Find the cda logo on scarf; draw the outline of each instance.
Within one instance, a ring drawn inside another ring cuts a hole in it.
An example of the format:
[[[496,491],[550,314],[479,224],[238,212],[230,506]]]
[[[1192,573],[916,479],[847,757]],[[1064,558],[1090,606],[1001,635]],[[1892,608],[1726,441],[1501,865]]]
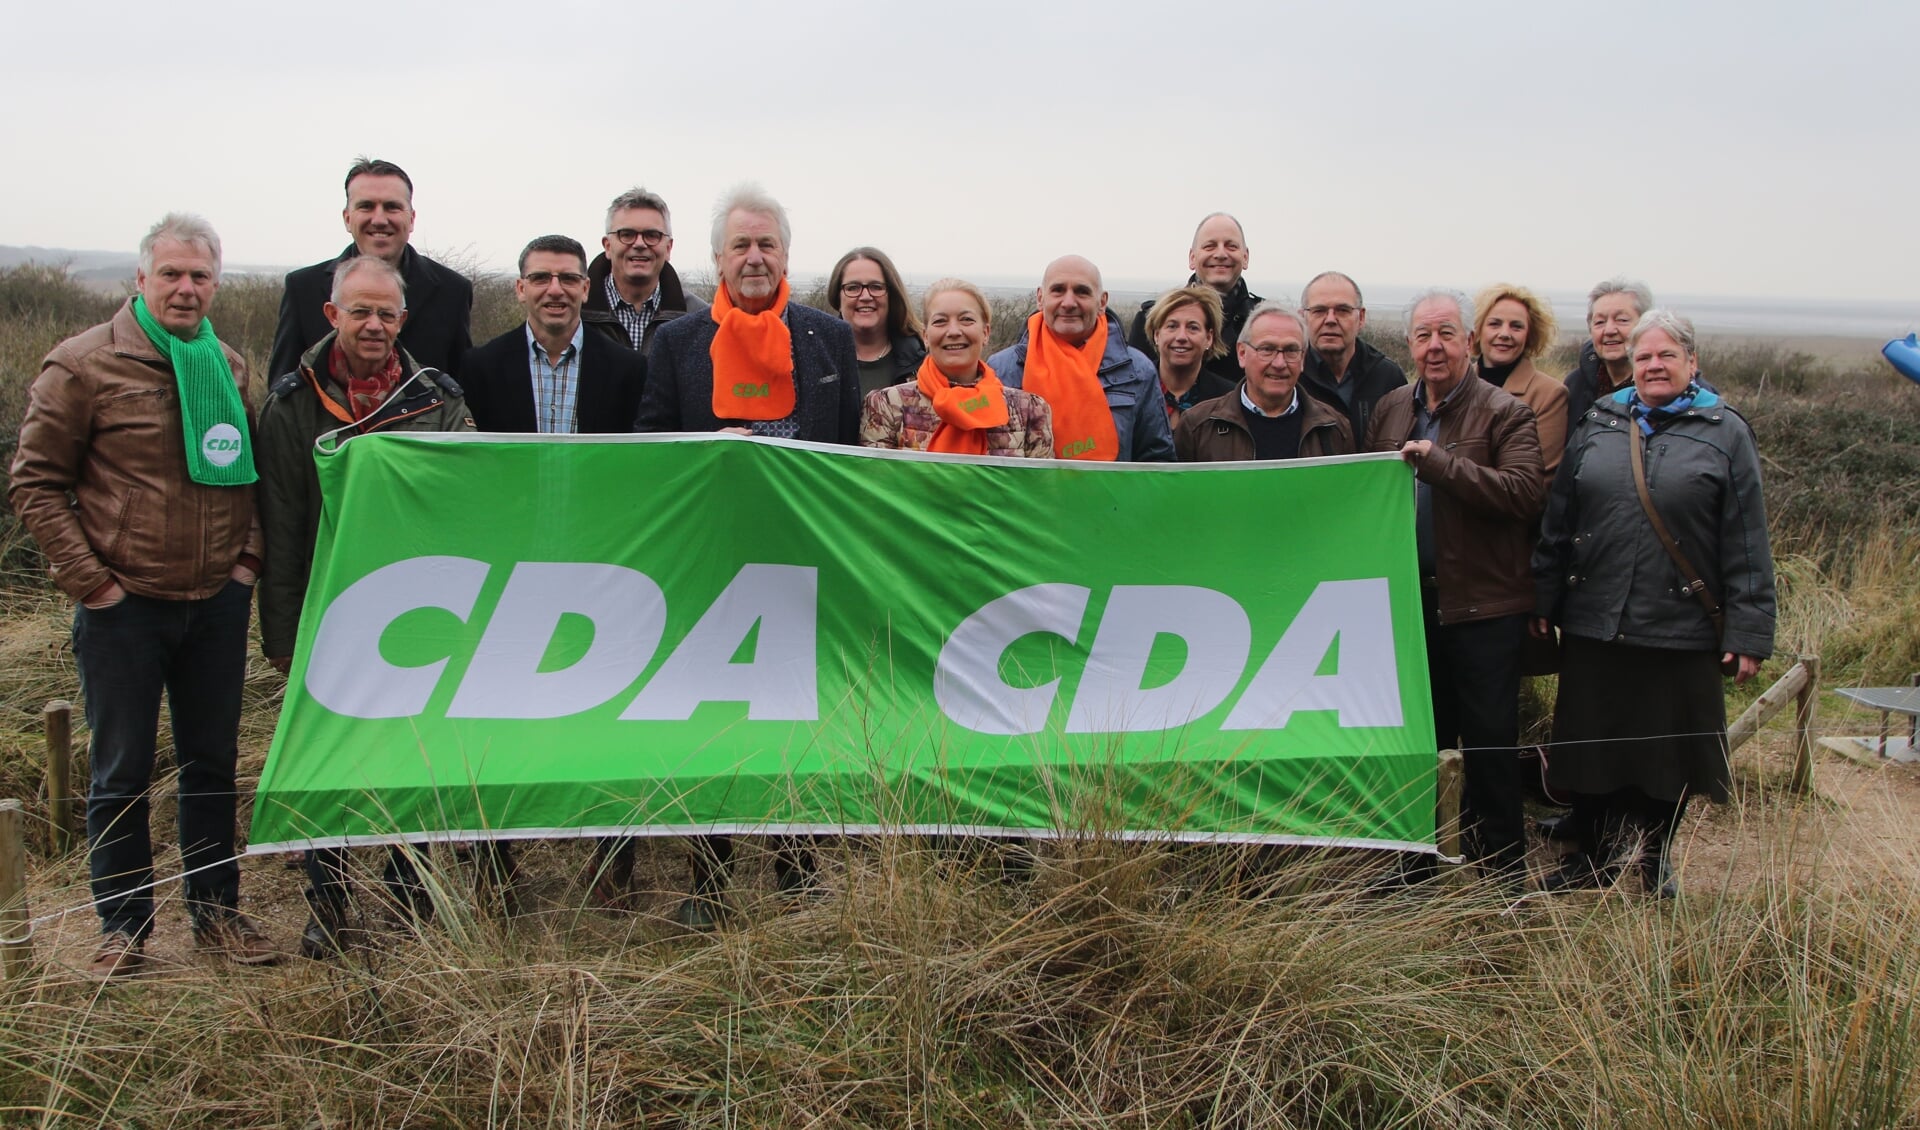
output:
[[[221,422],[213,425],[204,433],[201,443],[202,452],[210,464],[217,467],[226,467],[238,459],[243,449],[243,439],[238,429],[232,424]]]

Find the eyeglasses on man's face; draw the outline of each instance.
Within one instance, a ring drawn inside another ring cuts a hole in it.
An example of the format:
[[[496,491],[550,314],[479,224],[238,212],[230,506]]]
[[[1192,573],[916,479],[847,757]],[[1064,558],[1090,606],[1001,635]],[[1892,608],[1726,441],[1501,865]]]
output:
[[[622,246],[631,246],[638,240],[651,247],[657,246],[668,237],[666,232],[656,229],[640,229],[622,228],[606,233]]]

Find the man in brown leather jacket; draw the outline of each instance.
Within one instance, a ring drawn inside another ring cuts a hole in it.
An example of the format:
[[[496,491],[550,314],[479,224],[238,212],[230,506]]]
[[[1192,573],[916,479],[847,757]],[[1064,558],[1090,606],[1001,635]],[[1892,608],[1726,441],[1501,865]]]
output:
[[[185,898],[197,945],[243,964],[271,963],[279,953],[237,909],[239,872],[235,849],[237,735],[253,585],[262,565],[262,543],[254,506],[251,414],[246,402],[247,370],[239,355],[216,339],[205,315],[220,281],[221,247],[213,228],[196,215],[168,214],[140,242],[135,296],[110,320],[56,346],[34,382],[11,471],[10,501],[48,560],[53,580],[76,602],[73,641],[91,739],[87,820],[92,891],[104,935],[87,971],[103,978],[137,973],[154,916],[148,802],[162,692],[168,701],[179,781],[178,820]]]
[[[1299,387],[1308,341],[1306,318],[1289,304],[1267,299],[1251,310],[1236,347],[1245,378],[1229,393],[1195,405],[1184,414],[1175,429],[1175,449],[1179,462],[1235,461],[1313,457],[1353,454],[1354,445],[1347,417],[1303,393]]]
[[[1408,342],[1413,356],[1414,382],[1383,397],[1368,428],[1366,450],[1401,452],[1416,474],[1417,536],[1436,733],[1439,746],[1463,751],[1466,774],[1462,813],[1470,854],[1512,886],[1525,882],[1525,833],[1517,750],[1520,658],[1527,614],[1531,610],[1530,531],[1543,507],[1545,492],[1538,435],[1532,412],[1523,402],[1473,375],[1470,360],[1472,303],[1456,291],[1432,290],[1415,297],[1408,309]]]

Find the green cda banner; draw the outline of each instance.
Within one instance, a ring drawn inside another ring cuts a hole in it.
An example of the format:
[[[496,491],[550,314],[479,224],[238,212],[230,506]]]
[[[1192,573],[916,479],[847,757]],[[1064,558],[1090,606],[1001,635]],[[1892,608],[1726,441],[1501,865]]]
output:
[[[1436,757],[1417,579],[1411,473],[1393,455],[1277,464],[1109,465],[923,455],[725,436],[518,437],[397,433],[356,438],[317,458],[324,509],[290,682],[254,808],[252,852],[410,840],[709,833],[962,833],[1034,836],[1075,834],[1433,849]]]

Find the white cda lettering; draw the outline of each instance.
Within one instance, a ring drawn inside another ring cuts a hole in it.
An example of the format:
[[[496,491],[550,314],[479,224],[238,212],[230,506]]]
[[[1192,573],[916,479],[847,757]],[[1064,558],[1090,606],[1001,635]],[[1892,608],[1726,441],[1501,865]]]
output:
[[[486,562],[451,555],[404,559],[371,572],[346,588],[329,606],[315,634],[305,674],[305,689],[326,709],[340,715],[368,719],[409,717],[423,712],[448,661],[444,658],[412,669],[389,664],[380,654],[379,641],[386,628],[404,613],[422,608],[443,609],[464,621],[470,614],[489,572]]]
[[[1044,728],[1060,685],[1059,677],[1034,688],[1014,688],[999,676],[1000,657],[1013,642],[1029,634],[1048,633],[1075,643],[1090,595],[1088,588],[1067,584],[1043,584],[1024,588],[992,601],[961,622],[941,648],[934,676],[934,694],[941,711],[960,726],[985,734],[1014,735],[1034,733]]]
[[[1214,590],[1188,586],[1116,586],[1111,593],[1073,702],[1066,729],[1071,733],[1102,733],[1168,730],[1186,726],[1219,706],[1238,684],[1250,653],[1251,627],[1246,611],[1230,597]],[[1186,661],[1172,681],[1153,689],[1142,689],[1150,654],[1159,635],[1180,637],[1188,650]]]
[[[1289,626],[1221,727],[1225,730],[1271,730],[1285,728],[1295,711],[1336,710],[1340,727],[1399,727],[1404,723],[1386,578],[1320,582]],[[1337,639],[1339,650],[1335,672],[1326,676],[1315,674]]]
[[[602,708],[636,686],[660,649],[668,620],[667,596],[653,579],[631,568],[601,563],[523,562],[514,566],[448,707],[448,718],[551,719]],[[1227,594],[1198,586],[1115,586],[1105,603],[1066,715],[1065,732],[1083,734],[1169,731],[1186,727],[1221,708],[1241,682],[1251,657],[1252,624],[1247,610]],[[705,703],[744,703],[752,721],[818,721],[818,569],[795,565],[746,564],[672,649],[618,717],[630,721],[686,721]],[[1301,711],[1331,711],[1342,728],[1404,725],[1388,580],[1371,578],[1320,582],[1260,663],[1220,727],[1223,731],[1282,730]],[[410,558],[378,569],[345,588],[321,616],[305,670],[305,688],[322,707],[337,714],[366,719],[409,717],[426,711],[452,657],[404,668],[381,657],[380,638],[402,614],[436,608],[467,622],[488,579],[489,564],[461,556]],[[1026,636],[1049,635],[1077,649],[1093,591],[1083,585],[1044,582],[992,599],[959,623],[939,649],[931,687],[938,708],[953,723],[978,733],[1011,737],[1044,731],[1062,693],[1062,674],[1034,686],[1016,686],[1000,673],[1009,648]],[[557,670],[539,670],[565,616],[588,620],[593,634],[582,655]],[[1154,645],[1164,636],[1178,638],[1187,653],[1178,670],[1158,686],[1146,687]],[[752,658],[733,659],[752,635]],[[1337,645],[1331,673],[1319,673]]]
[[[548,720],[602,707],[635,684],[658,651],[667,621],[667,598],[653,579],[631,568],[600,563],[522,562],[515,566],[448,708],[449,718]],[[750,720],[817,720],[816,568],[752,563],[741,569],[621,716],[628,719],[685,720],[704,702],[745,702]],[[412,668],[393,665],[379,655],[380,636],[404,613],[421,608],[441,609],[468,620],[489,573],[488,563],[463,557],[422,557],[385,565],[352,584],[335,599],[321,619],[308,660],[304,685],[320,705],[335,713],[360,719],[410,717],[425,711],[450,660],[444,658]],[[585,652],[560,670],[539,670],[564,615],[588,619],[594,634]],[[758,623],[753,661],[735,664],[731,658]]]
[[[817,568],[750,563],[742,568],[621,717],[628,720],[687,720],[702,702],[747,702],[750,721],[818,719],[816,626]],[[752,661],[736,664],[731,659],[757,621],[759,630]]]
[[[239,430],[230,423],[220,422],[209,427],[203,435],[201,443],[202,453],[209,463],[217,467],[226,467],[238,459],[243,449],[243,438]]]
[[[666,625],[666,601],[658,585],[643,573],[620,566],[594,563],[524,562],[516,566],[447,713],[451,717],[492,718],[556,718],[588,710],[609,701],[632,683],[655,653]],[[593,638],[585,654],[563,669],[541,673],[538,669],[564,613],[583,616],[593,624]]]

